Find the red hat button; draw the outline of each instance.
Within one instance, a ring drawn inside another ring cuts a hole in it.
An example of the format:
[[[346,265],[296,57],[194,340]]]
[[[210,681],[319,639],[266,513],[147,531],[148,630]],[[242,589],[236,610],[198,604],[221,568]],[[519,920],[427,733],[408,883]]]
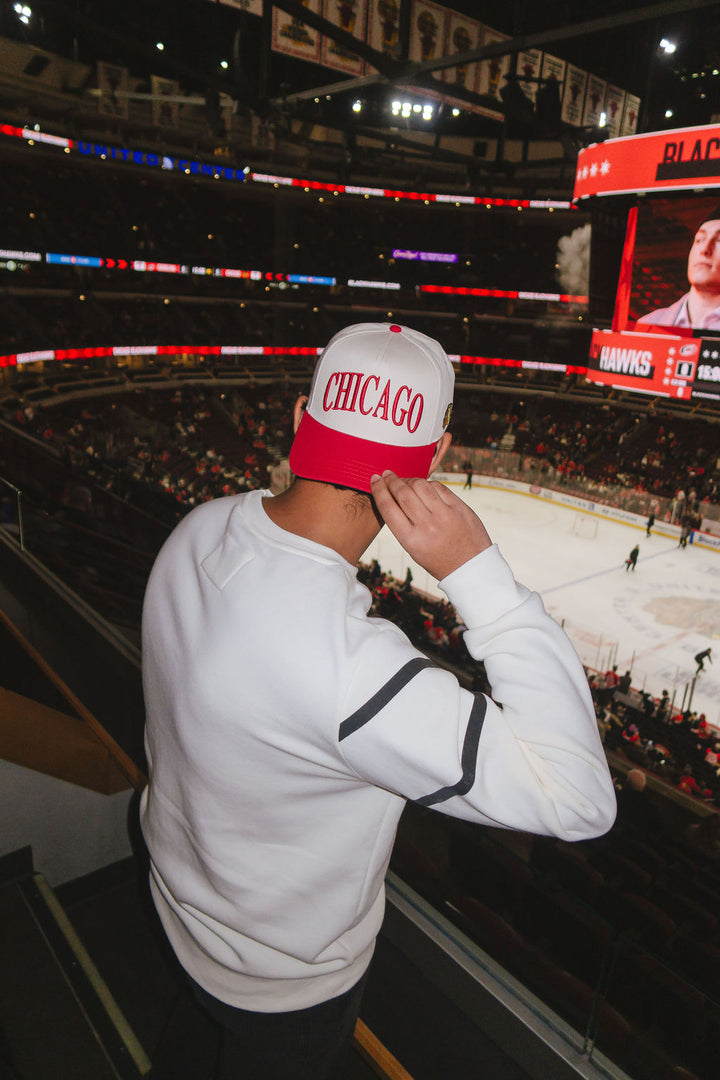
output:
[[[400,333],[402,329],[399,325],[394,324],[389,327],[389,328],[391,332]]]

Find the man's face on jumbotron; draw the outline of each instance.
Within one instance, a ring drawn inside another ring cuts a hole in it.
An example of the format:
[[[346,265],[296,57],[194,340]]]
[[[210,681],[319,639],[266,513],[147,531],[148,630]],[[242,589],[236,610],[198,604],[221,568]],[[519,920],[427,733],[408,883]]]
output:
[[[691,285],[700,291],[720,292],[720,219],[711,219],[701,224],[695,236],[688,258],[688,279]]]

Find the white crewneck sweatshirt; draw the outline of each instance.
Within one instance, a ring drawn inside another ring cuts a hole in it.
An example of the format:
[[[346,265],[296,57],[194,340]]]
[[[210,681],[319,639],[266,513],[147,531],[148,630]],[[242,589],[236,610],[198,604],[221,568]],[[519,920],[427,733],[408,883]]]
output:
[[[400,815],[407,798],[466,820],[576,840],[601,835],[614,821],[615,798],[583,669],[565,633],[545,611],[541,599],[517,583],[495,545],[474,558],[439,583],[467,626],[465,641],[472,656],[485,663],[494,699],[464,690],[451,673],[433,665],[393,624],[367,616],[372,596],[339,553],[278,527],[263,510],[264,491],[207,502],[187,516],[163,546],[150,576],[143,615],[143,672],[147,717],[146,742],[151,781],[142,798],[142,824],[151,859],[151,887],[158,912],[177,956],[189,975],[215,998],[244,1009],[272,1012],[303,1008],[337,996],[355,984],[369,964],[384,910],[384,879]]]

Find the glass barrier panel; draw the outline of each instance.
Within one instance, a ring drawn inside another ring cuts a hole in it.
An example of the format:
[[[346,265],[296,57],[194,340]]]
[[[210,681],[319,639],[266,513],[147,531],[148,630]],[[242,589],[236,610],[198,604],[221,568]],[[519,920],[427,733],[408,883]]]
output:
[[[579,1034],[575,1047],[594,1056],[599,1067],[607,1058],[635,1080],[707,1080],[718,1075],[713,1053],[720,1031],[720,940],[717,913],[720,908],[720,871],[697,854],[692,859],[669,832],[643,841],[622,825],[600,839],[575,843],[478,826],[409,804],[401,821],[391,869]]]
[[[615,931],[613,925],[595,910],[585,897],[568,889],[550,870],[550,860],[533,850],[538,837],[477,826],[409,804],[404,812],[391,865],[393,871],[455,924],[459,929],[578,1033],[577,1049],[589,1044],[600,991],[609,963]],[[589,887],[594,888],[602,878],[589,869]]]
[[[635,1080],[715,1080],[718,1074],[718,1041],[720,1037],[720,1003],[700,987],[707,974],[702,960],[696,967],[692,958],[700,941],[693,941],[686,952],[684,940],[666,941],[662,930],[652,931],[653,917],[648,911],[646,926],[623,932],[616,943],[612,965],[603,1000],[596,1017],[592,1054],[599,1050]],[[645,947],[640,940],[654,937],[659,948],[653,951]],[[718,986],[718,975],[715,971],[715,993]],[[637,921],[634,912],[627,921]],[[685,971],[678,971],[678,959]]]

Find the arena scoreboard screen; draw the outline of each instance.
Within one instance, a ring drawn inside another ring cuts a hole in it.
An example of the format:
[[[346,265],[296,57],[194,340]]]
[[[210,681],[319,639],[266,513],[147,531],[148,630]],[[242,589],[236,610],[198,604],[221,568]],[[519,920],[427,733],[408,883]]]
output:
[[[590,313],[594,325],[587,364],[588,381],[658,396],[687,400],[704,399],[720,401],[720,124],[606,140],[579,151],[573,201],[592,207],[592,235]]]

